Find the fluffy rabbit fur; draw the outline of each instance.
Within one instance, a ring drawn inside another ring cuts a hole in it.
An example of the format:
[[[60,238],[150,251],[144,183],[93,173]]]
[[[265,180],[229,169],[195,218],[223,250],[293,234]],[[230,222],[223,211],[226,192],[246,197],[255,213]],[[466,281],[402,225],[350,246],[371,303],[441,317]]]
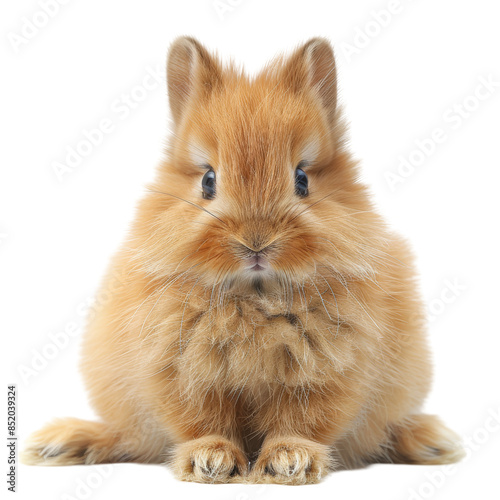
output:
[[[167,157],[139,207],[127,241],[114,258],[101,288],[111,296],[89,323],[84,339],[81,367],[92,405],[102,420],[93,422],[70,418],[55,421],[33,435],[24,453],[24,462],[45,465],[86,464],[127,461],[169,464],[178,479],[202,482],[268,482],[300,484],[317,482],[330,471],[377,462],[440,464],[456,461],[463,455],[456,435],[445,427],[437,417],[419,413],[430,386],[431,370],[422,310],[411,254],[406,243],[389,229],[374,209],[365,186],[358,181],[357,165],[345,147],[345,128],[337,102],[335,60],[329,42],[314,38],[288,56],[274,60],[252,79],[232,65],[224,66],[195,39],[184,37],[175,40],[168,57],[168,91],[174,126]],[[202,197],[202,179],[208,170],[215,172],[215,198]],[[309,196],[297,195],[296,167],[307,174]]]

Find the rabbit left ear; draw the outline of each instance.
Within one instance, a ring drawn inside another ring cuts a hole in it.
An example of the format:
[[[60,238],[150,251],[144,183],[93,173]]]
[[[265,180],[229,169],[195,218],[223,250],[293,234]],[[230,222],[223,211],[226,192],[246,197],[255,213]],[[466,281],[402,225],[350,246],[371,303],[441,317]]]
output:
[[[317,94],[330,119],[333,123],[337,106],[337,77],[335,59],[333,49],[329,41],[323,38],[313,38],[307,42],[293,53],[285,64],[282,75],[288,82],[293,89],[299,92],[307,88],[313,89]]]
[[[167,78],[170,108],[176,127],[181,122],[188,104],[195,98],[203,98],[222,85],[222,70],[217,59],[210,54],[197,40],[191,37],[180,37],[173,42],[169,52],[167,64]]]

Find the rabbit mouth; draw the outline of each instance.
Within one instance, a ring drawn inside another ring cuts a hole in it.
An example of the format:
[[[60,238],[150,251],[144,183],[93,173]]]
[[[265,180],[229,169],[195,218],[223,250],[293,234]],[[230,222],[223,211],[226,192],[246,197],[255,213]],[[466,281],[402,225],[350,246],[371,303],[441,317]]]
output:
[[[269,264],[266,258],[260,253],[256,253],[250,257],[246,258],[246,269],[253,272],[261,272],[266,270],[269,268]]]

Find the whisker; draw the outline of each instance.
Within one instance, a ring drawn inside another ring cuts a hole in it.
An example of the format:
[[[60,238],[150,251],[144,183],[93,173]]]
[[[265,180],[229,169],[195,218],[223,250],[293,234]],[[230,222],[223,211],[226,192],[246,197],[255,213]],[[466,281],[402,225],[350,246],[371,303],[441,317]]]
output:
[[[329,197],[333,195],[337,191],[334,191],[323,197],[315,202],[311,204],[292,218],[289,222],[290,223],[303,214],[308,210],[322,201]]]
[[[214,214],[205,208],[195,203],[180,197],[171,193],[156,190],[148,188],[148,191],[159,194],[170,196],[177,199],[181,201],[183,201],[205,212],[211,216],[218,220],[225,225],[227,225],[227,223],[219,217]]]

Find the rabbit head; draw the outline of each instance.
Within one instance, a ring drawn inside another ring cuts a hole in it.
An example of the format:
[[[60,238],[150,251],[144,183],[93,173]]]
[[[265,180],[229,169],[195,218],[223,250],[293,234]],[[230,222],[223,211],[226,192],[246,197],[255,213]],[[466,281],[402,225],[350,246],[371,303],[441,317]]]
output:
[[[312,39],[289,56],[274,60],[252,79],[233,65],[225,66],[193,38],[182,37],[174,43],[169,53],[167,70],[169,98],[174,128],[168,149],[168,157],[161,167],[144,205],[138,231],[143,237],[137,250],[149,273],[164,276],[180,273],[194,276],[207,286],[254,288],[283,286],[306,281],[318,273],[364,275],[371,272],[373,259],[380,244],[376,217],[371,211],[363,186],[357,182],[356,166],[344,146],[344,127],[337,102],[336,69],[333,51],[326,39]]]

